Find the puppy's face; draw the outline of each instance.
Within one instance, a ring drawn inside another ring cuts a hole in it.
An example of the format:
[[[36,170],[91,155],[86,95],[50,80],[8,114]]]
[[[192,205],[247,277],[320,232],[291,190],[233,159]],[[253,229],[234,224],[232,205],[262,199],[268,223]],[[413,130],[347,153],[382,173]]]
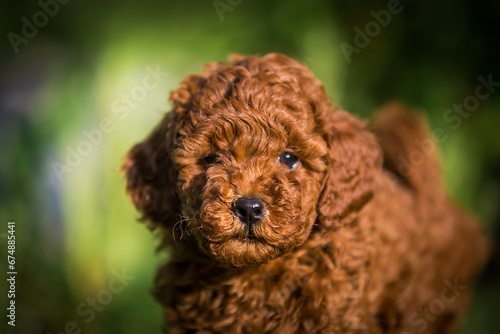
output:
[[[264,263],[289,251],[307,239],[316,220],[321,224],[322,229],[337,228],[355,219],[357,213],[373,196],[372,173],[381,166],[381,156],[375,140],[364,124],[346,112],[332,108],[324,87],[306,67],[284,55],[270,54],[263,57],[247,57],[235,56],[231,64],[211,62],[201,74],[187,76],[170,98],[173,108],[144,141],[134,146],[127,155],[123,168],[127,177],[127,190],[134,204],[153,228],[162,227],[166,244],[176,246],[171,238],[180,224],[190,235],[183,234],[184,238],[196,238],[201,249],[221,263],[232,266],[256,265]]]
[[[209,111],[206,118],[202,119],[191,132],[179,141],[173,160],[178,172],[178,188],[182,214],[188,223],[187,228],[191,235],[197,238],[202,249],[221,263],[237,266],[254,265],[266,262],[290,250],[306,240],[316,218],[316,206],[323,184],[325,174],[327,148],[326,144],[307,122],[297,118],[284,106],[267,104],[268,110],[256,110],[247,106],[243,109]]]

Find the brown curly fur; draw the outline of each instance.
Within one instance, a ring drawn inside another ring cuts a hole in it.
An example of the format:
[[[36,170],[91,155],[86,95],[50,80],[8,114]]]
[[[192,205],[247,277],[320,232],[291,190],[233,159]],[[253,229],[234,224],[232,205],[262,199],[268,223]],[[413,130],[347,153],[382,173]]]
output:
[[[437,158],[424,121],[395,104],[388,105],[379,114],[375,129],[371,130],[353,115],[333,107],[321,83],[300,63],[280,54],[270,54],[263,57],[232,56],[232,63],[209,63],[201,74],[188,76],[171,95],[172,112],[168,113],[147,139],[132,148],[124,164],[128,193],[150,227],[158,230],[169,253],[169,260],[157,273],[155,297],[164,305],[168,331],[174,333],[448,333],[454,331],[469,299],[474,278],[487,255],[487,243],[475,222],[449,201],[443,188]],[[257,196],[265,202],[266,214],[249,235],[249,229],[233,213],[234,201],[243,196]],[[413,167],[403,169],[397,164],[400,158],[408,159],[423,146],[428,149]],[[291,170],[277,160],[286,151],[299,158],[299,166]],[[204,157],[217,154],[216,162],[207,164]],[[467,285],[458,292],[448,287],[454,284]]]

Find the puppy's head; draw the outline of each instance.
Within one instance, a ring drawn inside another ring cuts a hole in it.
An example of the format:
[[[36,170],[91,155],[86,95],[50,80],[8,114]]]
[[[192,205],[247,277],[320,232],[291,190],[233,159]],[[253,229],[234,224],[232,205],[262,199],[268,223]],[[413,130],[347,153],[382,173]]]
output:
[[[377,162],[376,146],[363,124],[345,112],[331,110],[329,99],[321,83],[301,64],[283,55],[271,54],[261,58],[234,56],[232,64],[210,63],[202,74],[187,77],[171,96],[172,110],[145,141],[135,146],[127,156],[124,168],[127,174],[127,187],[135,204],[147,220],[168,230],[180,223],[188,236],[196,238],[201,249],[221,263],[236,266],[254,265],[266,262],[289,251],[306,240],[317,221],[326,228],[338,226],[340,221],[358,211],[370,197],[372,191],[370,170]]]

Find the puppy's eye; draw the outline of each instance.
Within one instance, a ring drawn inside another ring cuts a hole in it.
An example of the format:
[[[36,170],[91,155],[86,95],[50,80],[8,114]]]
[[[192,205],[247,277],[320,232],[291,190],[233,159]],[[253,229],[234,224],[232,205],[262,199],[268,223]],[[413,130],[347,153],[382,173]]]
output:
[[[285,153],[281,155],[278,159],[278,161],[286,166],[290,169],[295,169],[298,165],[298,158],[293,155],[289,153],[285,152]]]
[[[204,158],[204,160],[206,165],[212,165],[218,162],[218,155],[214,154],[211,154]]]

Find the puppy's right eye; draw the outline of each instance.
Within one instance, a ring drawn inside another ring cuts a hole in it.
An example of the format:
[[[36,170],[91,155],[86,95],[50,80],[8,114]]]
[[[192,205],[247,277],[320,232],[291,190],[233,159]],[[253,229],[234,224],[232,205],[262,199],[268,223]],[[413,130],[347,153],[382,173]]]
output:
[[[211,154],[204,158],[204,160],[206,165],[212,165],[218,162],[218,158],[220,158],[215,154]]]
[[[284,152],[278,159],[278,161],[286,166],[290,169],[295,169],[298,165],[298,158],[295,156],[287,152]]]

